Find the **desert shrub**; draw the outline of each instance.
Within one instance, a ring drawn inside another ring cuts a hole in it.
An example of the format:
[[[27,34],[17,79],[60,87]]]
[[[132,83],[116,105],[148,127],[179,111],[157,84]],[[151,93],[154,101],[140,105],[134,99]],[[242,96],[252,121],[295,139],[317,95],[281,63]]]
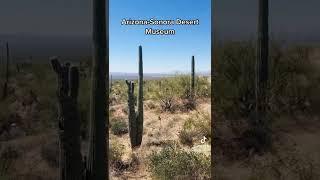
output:
[[[128,127],[127,123],[123,120],[115,120],[117,121],[112,121],[111,124],[111,130],[114,135],[122,135],[128,133]]]
[[[195,112],[197,113],[191,115],[185,122],[182,129],[179,134],[179,139],[181,143],[190,146],[192,146],[196,140],[202,139],[204,135],[209,141],[210,143],[211,131],[211,118],[209,113],[203,112]]]
[[[148,109],[152,110],[157,108],[157,104],[156,106],[155,102],[151,101],[147,101],[145,104]]]
[[[119,142],[111,141],[110,146],[109,152],[110,162],[113,163],[118,162],[116,161],[121,161],[121,158],[124,153],[124,147],[123,145],[118,143]]]
[[[314,163],[315,162],[311,161],[310,162],[299,164],[297,166],[294,171],[299,178],[299,180],[315,180],[319,178],[319,174],[317,170],[318,169]]]
[[[281,47],[278,43],[272,42],[270,51],[269,82],[267,93],[269,101],[268,104],[269,113],[273,115],[279,115],[284,113],[291,114],[298,112],[304,112],[312,107],[316,96],[315,92],[320,90],[320,86],[313,86],[319,82],[320,71],[315,70],[310,59],[311,48],[299,46],[291,47]],[[233,43],[220,44],[216,46],[217,48],[215,55],[216,57],[213,81],[214,94],[213,94],[215,113],[228,119],[237,119],[250,117],[255,107],[255,68],[256,58],[255,44],[252,42],[231,42]]]
[[[160,79],[144,81],[144,100],[153,100],[158,101],[162,111],[173,112],[177,110],[181,105],[185,105],[184,101],[185,102],[189,102],[182,100],[187,100],[190,96],[190,75],[180,74],[175,74],[174,76],[166,77]],[[211,83],[208,77],[196,76],[196,96],[202,98],[206,98],[210,97],[211,87]],[[135,98],[137,95],[138,90],[135,90]],[[124,87],[126,91],[126,89],[128,88]],[[115,89],[119,94],[119,92]]]
[[[175,145],[171,145],[173,146],[168,146],[164,148],[159,152],[153,152],[148,158],[149,160],[148,167],[154,178],[161,179],[170,179],[183,178],[188,179],[192,178],[197,179],[210,179],[210,157],[199,153],[192,152],[188,152],[181,149]]]
[[[201,98],[210,98],[211,96],[211,79],[207,77],[201,77],[197,76],[195,80],[196,81],[195,88],[195,93],[196,97]]]
[[[317,95],[312,92],[320,90],[319,86],[314,86],[314,84],[318,84],[320,75],[319,71],[315,69],[309,56],[311,55],[312,49],[305,47],[298,46],[296,47],[292,47],[278,52],[279,55],[275,56],[271,62],[270,84],[269,93],[269,106],[273,113],[277,115],[284,113],[295,115],[297,113],[306,112],[315,104],[311,104]]]
[[[12,167],[14,163],[16,160],[20,155],[18,151],[15,147],[7,146],[9,147],[4,147],[0,149],[1,150],[0,155],[0,176],[5,176]]]
[[[129,164],[126,163],[122,161],[122,157],[124,154],[124,149],[125,149],[124,145],[120,144],[119,143],[115,141],[111,141],[109,148],[110,166],[115,172],[120,173],[129,168]]]
[[[127,96],[128,98],[127,91],[127,86],[124,80],[118,80],[113,82],[112,87],[110,94],[110,100],[112,100],[111,104],[112,103],[115,104],[122,103],[126,103],[127,101]],[[135,85],[135,95],[137,92],[137,85]],[[137,84],[136,82],[135,84]]]
[[[189,130],[184,129],[180,131],[178,137],[179,135],[179,139],[181,143],[182,144],[190,146],[193,146],[194,142],[194,133],[195,135],[194,131],[191,131]]]
[[[253,107],[254,99],[254,67],[255,59],[254,53],[255,53],[253,44],[249,43],[245,44],[237,43],[232,43],[224,45],[217,50],[216,56],[218,56],[215,66],[215,75],[213,81],[214,94],[213,95],[214,100],[215,112],[224,115],[228,118],[237,117],[240,115],[248,116],[247,112],[250,112]]]
[[[164,111],[174,112],[176,107],[177,100],[176,93],[178,90],[174,88],[174,84],[170,81],[168,80],[164,80],[160,82],[163,84],[164,88],[159,90],[157,94],[157,99],[160,101],[161,109]]]
[[[154,96],[154,99],[158,100],[160,102],[161,108],[164,111],[174,112],[177,108],[177,105],[179,98],[185,95],[184,93],[186,90],[185,86],[181,86],[181,82],[182,82],[180,77],[171,77],[169,78],[165,78],[158,81],[158,89],[153,92]]]
[[[299,150],[294,147],[284,147],[278,146],[275,153],[271,153],[267,155],[258,157],[251,161],[250,165],[251,171],[251,175],[250,180],[267,179],[285,179],[306,180],[314,180],[319,178],[319,172],[320,164],[316,162],[313,155],[303,153]]]
[[[58,141],[50,141],[43,144],[41,146],[41,155],[47,162],[50,166],[57,168],[59,167],[59,146]]]
[[[130,157],[130,162],[129,167],[130,165],[130,170],[133,171],[137,170],[137,169],[141,162],[140,158],[137,153],[132,153]]]
[[[2,112],[7,116],[12,116],[16,118],[10,120],[14,121],[17,119],[24,119],[18,125],[25,133],[30,134],[34,134],[47,128],[51,128],[56,121],[54,121],[57,116],[57,111],[53,110],[57,108],[56,106],[56,102],[54,98],[56,94],[55,87],[56,89],[55,79],[54,74],[49,66],[44,64],[30,64],[30,66],[24,68],[22,73],[13,73],[9,82],[10,91],[9,95],[5,100],[0,102],[0,106],[11,107],[6,109],[8,110]],[[4,117],[0,114],[0,121]],[[25,116],[22,114],[26,112],[29,113]]]

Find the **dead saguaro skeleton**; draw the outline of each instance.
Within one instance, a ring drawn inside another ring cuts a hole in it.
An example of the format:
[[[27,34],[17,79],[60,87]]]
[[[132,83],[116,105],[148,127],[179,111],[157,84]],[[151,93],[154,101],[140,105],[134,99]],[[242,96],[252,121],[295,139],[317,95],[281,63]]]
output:
[[[57,91],[59,114],[59,132],[60,154],[60,180],[79,180],[83,178],[84,169],[82,161],[82,156],[80,150],[80,122],[78,114],[78,100],[77,102],[79,87],[79,73],[77,67],[71,67],[70,69],[70,64],[61,65],[57,58],[51,58],[52,69],[56,72],[58,79],[58,86]]]

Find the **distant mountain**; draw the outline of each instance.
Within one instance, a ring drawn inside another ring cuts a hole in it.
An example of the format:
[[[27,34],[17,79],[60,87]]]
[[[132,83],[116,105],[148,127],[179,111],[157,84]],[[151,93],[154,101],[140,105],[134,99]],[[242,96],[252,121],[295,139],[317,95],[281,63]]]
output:
[[[138,79],[138,73],[133,73],[115,72],[111,72],[110,75],[112,76],[112,80],[126,80],[124,79],[130,80],[134,80]],[[148,80],[153,79],[157,79],[167,77],[171,77],[176,75],[177,74],[187,74],[185,73],[144,73],[144,79]],[[210,72],[199,72],[195,74],[197,75],[204,76],[210,76]]]

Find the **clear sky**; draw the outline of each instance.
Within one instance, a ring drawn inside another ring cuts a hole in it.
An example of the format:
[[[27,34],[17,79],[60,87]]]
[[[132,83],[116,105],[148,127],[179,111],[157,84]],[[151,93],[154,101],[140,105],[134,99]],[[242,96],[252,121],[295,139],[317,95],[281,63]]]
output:
[[[110,0],[110,72],[138,72],[138,46],[142,44],[143,50],[144,72],[149,73],[163,73],[179,71],[185,72],[190,70],[191,56],[194,55],[196,62],[196,71],[210,71],[210,66],[211,56],[210,52],[211,44],[211,21],[210,17],[211,4],[211,0],[203,0],[199,1],[193,0],[163,0],[159,1],[141,0]],[[159,19],[174,19],[178,18],[185,19],[199,19],[200,24],[191,26],[144,26],[120,25],[123,18],[130,19],[148,19],[152,18]],[[146,27],[151,27],[154,29],[176,29],[176,34],[171,36],[151,35],[145,35],[144,31]]]

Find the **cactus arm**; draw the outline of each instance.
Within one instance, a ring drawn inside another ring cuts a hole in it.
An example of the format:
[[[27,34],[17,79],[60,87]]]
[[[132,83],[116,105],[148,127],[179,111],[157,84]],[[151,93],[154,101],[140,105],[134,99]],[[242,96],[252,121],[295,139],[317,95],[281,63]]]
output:
[[[134,97],[134,85],[133,81],[126,81],[128,88],[128,112],[129,128],[129,132],[130,140],[132,147],[135,147],[136,143],[136,136],[137,130],[136,121],[136,117]]]

